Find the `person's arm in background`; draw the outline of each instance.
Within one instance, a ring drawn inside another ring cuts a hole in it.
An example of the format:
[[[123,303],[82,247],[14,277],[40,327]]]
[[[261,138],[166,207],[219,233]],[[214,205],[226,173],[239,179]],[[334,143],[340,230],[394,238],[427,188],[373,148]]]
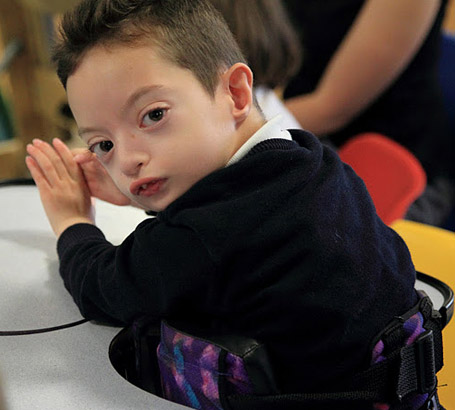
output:
[[[286,101],[286,105],[303,127],[317,135],[323,135],[338,130],[347,124],[371,104],[402,73],[418,50],[430,29],[439,9],[440,0],[368,0],[365,4],[326,68],[317,87],[314,92],[292,98]]]

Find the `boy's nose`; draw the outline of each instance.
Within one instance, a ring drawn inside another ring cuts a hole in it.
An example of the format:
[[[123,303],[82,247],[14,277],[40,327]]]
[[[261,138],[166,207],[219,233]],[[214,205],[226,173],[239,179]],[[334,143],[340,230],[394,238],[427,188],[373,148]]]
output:
[[[128,143],[119,148],[118,156],[119,166],[122,173],[126,175],[131,176],[137,175],[142,167],[148,163],[149,159],[149,154],[143,149],[141,147],[135,146],[137,144],[128,144]]]

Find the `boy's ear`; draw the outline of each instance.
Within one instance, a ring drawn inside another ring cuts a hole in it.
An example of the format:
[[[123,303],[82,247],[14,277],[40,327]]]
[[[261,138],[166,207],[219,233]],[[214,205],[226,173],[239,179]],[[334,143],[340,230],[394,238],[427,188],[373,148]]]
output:
[[[235,119],[239,122],[243,121],[248,115],[251,109],[253,102],[253,75],[251,69],[246,65],[242,63],[236,63],[227,70],[223,75],[223,81],[230,95],[233,104],[232,113]]]

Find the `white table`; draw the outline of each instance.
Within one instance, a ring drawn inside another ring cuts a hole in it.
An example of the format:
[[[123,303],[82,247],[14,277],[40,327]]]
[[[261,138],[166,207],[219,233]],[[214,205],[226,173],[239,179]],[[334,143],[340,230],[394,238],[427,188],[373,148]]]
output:
[[[137,388],[122,378],[111,365],[108,355],[109,344],[120,328],[85,323],[60,330],[38,334],[11,336],[0,336],[0,373],[8,410],[79,409],[107,410],[144,409],[182,409],[186,408],[159,398]],[[15,331],[59,326],[81,320],[81,316],[71,297],[64,287],[58,272],[58,261],[56,251],[56,241],[43,211],[36,186],[15,186],[11,187],[0,187],[0,331]],[[112,243],[120,243],[146,215],[143,211],[127,207],[117,207],[97,200],[97,223]]]

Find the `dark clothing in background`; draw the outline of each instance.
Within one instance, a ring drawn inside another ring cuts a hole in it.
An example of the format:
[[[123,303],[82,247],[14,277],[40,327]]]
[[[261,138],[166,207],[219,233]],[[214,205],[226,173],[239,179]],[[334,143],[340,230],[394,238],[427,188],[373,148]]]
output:
[[[330,141],[338,147],[351,137],[363,132],[379,132],[393,139],[408,148],[421,161],[430,182],[439,176],[455,178],[455,141],[450,137],[445,114],[438,75],[438,67],[441,39],[440,32],[447,0],[442,0],[439,13],[429,33],[421,47],[409,65],[394,83],[370,106],[343,129],[328,135]],[[300,72],[290,83],[285,91],[285,98],[312,92],[316,87],[327,65],[364,4],[366,0],[284,0],[294,24],[300,35],[303,47],[304,59]]]

